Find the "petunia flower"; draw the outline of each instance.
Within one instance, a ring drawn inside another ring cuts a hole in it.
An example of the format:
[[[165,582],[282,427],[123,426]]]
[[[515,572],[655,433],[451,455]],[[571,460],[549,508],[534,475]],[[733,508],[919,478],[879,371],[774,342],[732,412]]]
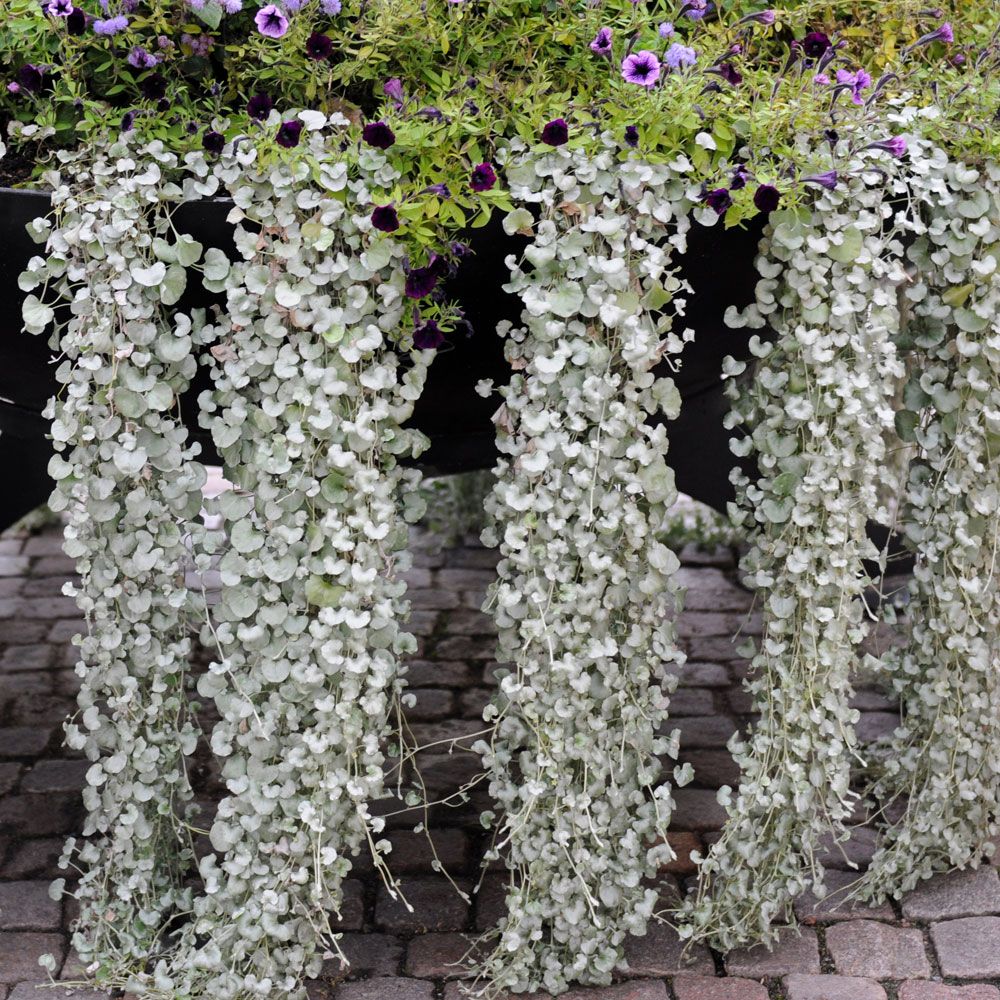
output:
[[[111,37],[128,28],[129,24],[128,18],[124,15],[119,14],[113,17],[105,19],[98,19],[93,22],[93,29],[96,34],[107,37]]]
[[[333,50],[333,41],[328,35],[314,31],[307,40],[305,45],[306,53],[309,57],[315,60],[324,60],[329,58]]]
[[[825,73],[816,73],[813,78],[813,83],[817,85],[825,86],[830,84],[831,81],[829,76]]]
[[[363,127],[362,136],[364,142],[373,147],[384,150],[392,146],[396,141],[394,133],[388,124],[382,121],[368,123]]]
[[[737,24],[756,22],[766,26],[774,25],[776,18],[776,12],[772,9],[768,9],[754,13],[749,14],[740,19]]]
[[[612,30],[607,27],[601,27],[597,33],[589,46],[592,51],[600,55],[605,56],[610,54],[612,49]]]
[[[422,350],[437,349],[444,341],[444,335],[435,320],[429,320],[414,330],[413,339],[415,349]]]
[[[30,93],[37,93],[42,90],[44,84],[45,68],[31,63],[23,65],[17,73],[19,89]]]
[[[664,55],[664,64],[670,68],[675,70],[687,66],[694,65],[697,57],[694,49],[676,42],[675,41],[666,51]]]
[[[838,85],[849,87],[852,93],[852,102],[857,105],[861,105],[864,101],[860,92],[871,84],[871,77],[863,68],[853,72],[843,69],[838,69],[836,75]]]
[[[259,120],[266,119],[273,107],[273,101],[267,94],[259,93],[252,96],[247,103],[247,113],[252,119]]]
[[[202,146],[208,152],[217,155],[222,153],[225,143],[225,139],[223,135],[217,131],[213,130],[207,130],[202,139]]]
[[[6,84],[6,89],[8,93],[15,95],[21,93],[21,85],[16,81],[11,81]]]
[[[661,64],[655,54],[647,50],[641,50],[627,56],[622,64],[622,77],[627,82],[650,88],[656,83],[660,76],[661,70]]]
[[[894,158],[900,158],[906,154],[908,147],[906,139],[901,136],[894,136],[889,139],[876,141],[871,143],[864,147],[866,149],[877,149],[889,152]]]
[[[414,299],[424,298],[432,292],[437,284],[440,273],[440,268],[432,264],[425,267],[413,268],[406,275],[404,286],[405,296]]]
[[[917,47],[939,41],[949,44],[953,43],[954,39],[953,29],[950,22],[943,22],[937,29],[922,36],[915,41],[912,45],[907,48],[907,51]]]
[[[625,126],[624,135],[625,144],[631,148],[635,148],[638,144],[639,135],[637,126],[633,124]]]
[[[814,175],[810,175],[802,178],[803,182],[816,184],[828,190],[833,190],[836,186],[838,182],[838,174],[836,170],[831,170],[826,172]]]
[[[400,224],[396,210],[392,205],[376,206],[370,217],[373,227],[385,233],[390,233],[394,232],[400,228]]]
[[[46,7],[46,12],[51,16],[67,18],[72,13],[74,8],[71,0],[52,0]]]
[[[805,35],[801,42],[802,49],[805,54],[811,58],[818,58],[828,51],[831,46],[830,38],[823,32],[815,31]]]
[[[120,124],[120,132],[127,132],[133,129],[134,126],[135,112],[130,110],[123,114]]]
[[[754,194],[753,203],[758,210],[764,213],[768,213],[776,209],[780,201],[780,193],[777,188],[769,184],[761,184]]]
[[[725,188],[717,188],[707,193],[704,199],[707,205],[715,211],[717,215],[723,215],[733,203],[733,201],[729,190]]]
[[[383,83],[383,93],[392,100],[396,102],[397,106],[401,106],[404,96],[402,81],[398,78],[392,78]]]
[[[279,145],[285,148],[294,148],[299,144],[303,127],[302,122],[295,120],[288,120],[282,122],[278,129],[276,136],[276,140]]]
[[[422,190],[420,194],[431,194],[446,200],[452,197],[451,192],[446,183],[443,182],[430,185]]]
[[[255,16],[255,23],[260,34],[273,39],[280,38],[285,35],[289,27],[288,19],[282,10],[272,3],[260,8]]]
[[[68,34],[75,36],[79,36],[85,34],[87,23],[87,16],[81,8],[74,7],[70,14],[66,17],[66,23]]]
[[[742,82],[743,76],[730,62],[723,62],[718,67],[719,75],[729,84],[735,86]]]
[[[738,190],[745,187],[751,175],[744,164],[739,164],[734,169],[731,176],[730,185],[731,190]]]
[[[699,20],[703,19],[708,11],[713,5],[706,0],[687,0],[681,10],[681,14],[693,20]]]
[[[482,192],[487,191],[493,188],[497,181],[497,176],[491,163],[487,162],[483,162],[473,168],[470,180],[470,187],[473,192]]]
[[[150,100],[158,100],[164,97],[166,91],[167,81],[160,73],[154,73],[139,82],[139,87],[144,96]]]
[[[544,126],[541,135],[542,142],[555,147],[565,144],[568,140],[568,127],[566,121],[560,117],[551,121]]]

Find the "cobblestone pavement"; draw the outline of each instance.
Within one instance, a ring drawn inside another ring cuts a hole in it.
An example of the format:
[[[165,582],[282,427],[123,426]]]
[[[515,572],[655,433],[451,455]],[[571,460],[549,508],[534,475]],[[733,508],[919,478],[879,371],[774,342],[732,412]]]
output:
[[[928,882],[899,906],[835,908],[830,902],[801,901],[802,934],[787,934],[773,953],[757,949],[721,956],[700,948],[683,964],[677,936],[659,925],[629,947],[630,976],[612,987],[572,991],[566,1000],[993,1000],[1000,998],[1000,881],[993,867]],[[79,963],[68,953],[67,928],[73,917],[72,901],[52,902],[46,893],[66,834],[78,829],[85,763],[62,748],[61,718],[72,708],[76,683],[71,637],[81,627],[74,603],[60,592],[73,567],[62,554],[56,526],[35,534],[0,538],[0,1000],[25,1000],[36,995],[95,1000],[101,995],[79,990],[37,994],[37,955],[48,951],[60,957],[62,980],[80,975]],[[392,862],[415,912],[394,903],[363,864],[347,885],[343,945],[353,964],[346,978],[333,963],[310,989],[313,1000],[460,1000],[462,971],[455,963],[467,952],[467,937],[494,924],[502,901],[502,875],[490,873],[468,906],[434,869],[426,838],[412,832],[413,819],[394,818]],[[689,599],[678,629],[690,658],[670,710],[682,732],[682,754],[696,767],[694,784],[675,793],[677,805],[671,837],[679,857],[664,874],[664,893],[682,892],[694,868],[688,853],[711,841],[724,818],[714,789],[737,778],[725,742],[747,719],[748,701],[739,684],[746,670],[730,639],[750,606],[749,595],[735,585],[732,555],[685,552],[683,573]],[[409,716],[415,736],[423,743],[474,733],[493,678],[491,623],[478,609],[494,563],[493,553],[472,544],[420,557],[410,579],[419,652],[409,665],[409,682],[418,699]],[[434,809],[431,822],[436,852],[459,886],[472,890],[484,841],[476,819],[485,803],[481,789],[464,809]],[[428,752],[422,757],[422,772],[432,793],[445,796],[476,773],[476,760],[459,745],[454,753]],[[872,849],[872,835],[861,828],[843,852],[829,852],[830,882],[835,889],[851,882],[848,861],[864,864]],[[866,737],[893,726],[893,704],[873,688],[862,688],[856,697]],[[212,788],[212,767],[202,764],[205,789]]]

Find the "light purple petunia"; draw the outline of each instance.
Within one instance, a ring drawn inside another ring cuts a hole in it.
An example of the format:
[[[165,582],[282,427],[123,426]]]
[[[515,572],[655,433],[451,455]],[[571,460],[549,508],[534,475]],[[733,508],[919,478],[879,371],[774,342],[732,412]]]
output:
[[[592,51],[600,55],[606,55],[610,54],[612,47],[612,30],[607,27],[601,27],[589,46]]]
[[[655,54],[647,50],[641,50],[627,56],[622,64],[622,77],[627,82],[650,88],[656,83],[660,76],[661,70],[661,64]]]
[[[685,46],[680,43],[674,42],[667,50],[664,55],[664,63],[671,69],[679,69],[686,66],[691,66],[695,64],[697,57],[695,50],[691,47]]]
[[[260,9],[255,16],[255,23],[260,34],[270,38],[276,39],[284,36],[288,30],[289,22],[283,11],[273,4],[269,4]]]
[[[852,102],[860,106],[863,102],[861,91],[871,85],[871,76],[862,68],[854,72],[838,69],[836,75],[837,84],[851,88]]]
[[[901,136],[895,136],[887,140],[874,141],[864,148],[875,149],[879,149],[888,152],[895,158],[899,158],[905,155],[908,149],[908,145],[906,139]]]
[[[71,0],[53,0],[46,6],[46,11],[50,16],[67,17],[73,12],[73,5]]]
[[[120,14],[106,19],[98,19],[93,22],[93,29],[96,34],[103,36],[110,37],[116,35],[129,27],[129,19],[124,15]]]

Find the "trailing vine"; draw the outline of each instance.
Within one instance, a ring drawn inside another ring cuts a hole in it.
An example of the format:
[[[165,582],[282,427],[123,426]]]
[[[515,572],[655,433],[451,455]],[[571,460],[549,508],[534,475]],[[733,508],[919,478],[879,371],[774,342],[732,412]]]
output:
[[[155,258],[159,247],[197,259],[201,250],[189,239],[173,239],[169,212],[179,193],[166,182],[177,160],[158,143],[137,148],[126,137],[90,153],[61,154],[61,171],[50,174],[57,225],[33,222],[36,239],[47,240],[46,257],[35,256],[20,281],[25,291],[44,285],[43,295],[29,294],[24,303],[25,326],[36,334],[53,324],[52,347],[64,358],[56,371],[63,390],[49,407],[55,453],[48,468],[56,483],[50,506],[67,515],[64,549],[78,563],[80,585],[66,584],[87,620],[76,671],[81,680],[78,714],[66,724],[67,746],[85,753],[91,764],[86,776],[84,842],[70,838],[62,863],[81,869],[74,895],[81,907],[73,943],[89,972],[98,977],[157,953],[172,919],[190,908],[192,894],[183,879],[193,855],[189,820],[192,795],[183,760],[194,748],[198,733],[189,713],[185,688],[191,644],[189,618],[198,609],[184,582],[187,523],[198,516],[205,471],[197,462],[178,411],[178,398],[195,374],[191,317],[162,308],[178,299],[184,271],[166,280],[166,266]]]
[[[729,807],[729,821],[701,864],[698,890],[682,907],[684,935],[712,939],[723,951],[747,942],[776,940],[774,924],[793,920],[792,900],[806,888],[823,895],[823,871],[819,855],[826,835],[842,842],[858,797],[851,789],[852,760],[862,764],[853,727],[859,713],[849,706],[857,647],[871,628],[862,596],[870,582],[862,563],[879,555],[865,533],[869,522],[889,523],[883,492],[887,432],[892,430],[894,385],[904,372],[893,341],[900,320],[895,286],[905,279],[900,244],[886,218],[886,167],[864,160],[886,154],[875,151],[854,158],[838,184],[825,184],[810,209],[773,212],[758,264],[761,275],[755,302],[742,317],[730,313],[732,324],[771,325],[775,341],[755,339],[751,347],[758,360],[752,381],[732,382],[732,425],[745,431],[733,444],[737,454],[756,453],[760,473],[753,479],[734,473],[739,492],[739,523],[756,528],[742,568],[746,581],[762,593],[763,629],[746,686],[761,717],[746,737],[734,737],[731,747],[741,768],[739,790],[721,789],[720,800]]]
[[[677,735],[662,737],[671,687],[663,665],[682,662],[671,619],[677,603],[676,556],[653,536],[676,496],[662,417],[676,416],[680,397],[671,378],[654,374],[654,367],[684,342],[672,324],[683,303],[683,285],[670,270],[675,251],[683,248],[690,206],[685,159],[658,167],[636,159],[617,164],[612,148],[589,158],[561,150],[539,155],[514,144],[505,169],[519,207],[504,220],[508,231],[531,232],[523,263],[509,257],[512,288],[524,302],[523,327],[500,331],[513,372],[495,420],[501,457],[487,507],[491,522],[483,541],[500,547],[499,577],[489,593],[499,631],[499,658],[511,665],[485,718],[497,720],[493,739],[479,745],[502,816],[487,861],[501,856],[512,874],[498,942],[481,967],[491,990],[565,990],[572,981],[606,983],[622,961],[625,935],[643,932],[657,904],[657,891],[645,882],[674,854],[665,839],[673,804],[657,755],[677,756]],[[674,778],[682,784],[689,776],[677,767]]]
[[[1000,830],[1000,675],[1000,596],[997,565],[1000,527],[1000,331],[996,317],[1000,303],[1000,171],[994,165],[977,169],[949,161],[941,149],[922,147],[922,171],[910,182],[915,197],[909,227],[916,237],[907,254],[917,275],[904,292],[909,314],[899,344],[913,359],[896,422],[902,438],[916,451],[910,464],[901,523],[916,557],[907,610],[907,643],[883,656],[883,672],[901,698],[902,723],[888,744],[878,749],[872,798],[881,809],[897,802],[902,807],[885,832],[860,892],[869,896],[900,895],[937,871],[977,864]]]

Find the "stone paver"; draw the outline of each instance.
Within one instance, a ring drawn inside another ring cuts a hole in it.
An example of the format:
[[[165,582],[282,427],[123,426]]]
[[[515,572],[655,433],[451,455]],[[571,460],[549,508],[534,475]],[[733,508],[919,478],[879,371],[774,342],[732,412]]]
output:
[[[718,978],[679,976],[674,980],[673,985],[676,1000],[768,1000],[768,992],[765,986],[755,981],[736,977]]]
[[[886,1000],[886,991],[880,984],[871,979],[834,975],[799,975],[785,976],[784,983],[788,1000]]]
[[[1000,992],[995,985],[984,984],[950,985],[938,982],[922,981],[908,981],[899,985],[898,1000],[1000,1000]]]
[[[930,933],[943,975],[947,977],[964,978],[985,978],[1000,977],[1000,917],[970,917],[933,924]]]
[[[895,927],[887,923],[870,920],[854,920],[836,924],[827,930],[826,943],[838,973],[849,976],[868,977],[876,979],[896,979],[926,977],[932,973],[926,952],[923,935],[919,929]]]
[[[818,974],[821,970],[818,944],[815,931],[805,928],[799,933],[791,929],[782,930],[777,943],[772,950],[760,945],[733,951],[725,959],[726,970],[731,975],[751,977],[778,976],[795,973]]]
[[[820,902],[805,894],[796,904],[804,935],[785,931],[776,950],[744,949],[724,958],[727,975],[717,975],[717,958],[702,947],[691,949],[691,964],[683,964],[678,936],[666,925],[652,924],[646,936],[628,941],[629,969],[613,987],[573,988],[561,1000],[769,1000],[817,1000],[984,1000],[1000,1000],[996,985],[973,982],[1000,977],[1000,894],[995,866],[932,879],[903,900],[903,916],[920,926],[900,926],[892,906],[839,905],[839,894],[869,861],[876,841],[870,828],[857,828],[847,846],[826,845],[827,882],[832,895]],[[82,629],[79,614],[61,589],[73,566],[60,552],[59,531],[53,526],[36,535],[0,537],[0,1000],[24,1000],[37,996],[79,1000],[107,1000],[104,994],[78,990],[34,991],[45,978],[36,960],[43,951],[65,957],[74,901],[54,902],[46,894],[67,834],[77,832],[82,814],[79,795],[88,764],[62,748],[62,719],[79,686],[70,637]],[[477,933],[490,929],[502,915],[507,876],[497,867],[468,906],[434,869],[434,855],[424,834],[412,830],[425,817],[391,798],[373,805],[373,813],[387,817],[388,860],[415,910],[393,901],[362,854],[344,885],[340,945],[351,966],[329,959],[307,993],[312,1000],[459,1000],[462,970],[457,965]],[[739,586],[731,551],[704,553],[688,547],[682,555],[681,580],[688,590],[687,608],[677,625],[689,662],[667,667],[679,680],[666,730],[681,729],[681,759],[695,766],[694,781],[676,793],[677,808],[668,838],[677,856],[660,874],[661,907],[668,908],[690,887],[696,869],[689,855],[713,843],[725,815],[715,796],[720,785],[736,786],[740,775],[725,745],[746,724],[753,705],[742,687],[749,666],[732,634],[759,632],[748,593]],[[408,663],[407,681],[417,697],[410,724],[418,740],[448,740],[418,755],[421,774],[433,798],[448,796],[479,773],[478,759],[467,748],[483,707],[496,690],[498,667],[491,621],[479,608],[497,556],[468,540],[462,546],[435,552],[419,545],[408,577],[418,651]],[[487,838],[478,813],[493,806],[482,784],[460,808],[431,807],[429,824],[437,855],[463,888],[471,893]],[[862,713],[860,729],[872,736],[891,729],[897,716],[893,699],[861,676],[853,703]],[[220,789],[218,765],[202,755],[193,771],[198,797],[210,805]],[[63,964],[62,979],[78,979],[84,970],[72,954]],[[198,650],[194,670],[208,657]]]
[[[902,913],[905,918],[925,921],[994,914],[1000,913],[1000,877],[994,868],[984,867],[977,870],[959,871],[936,876],[919,886],[902,901]]]

